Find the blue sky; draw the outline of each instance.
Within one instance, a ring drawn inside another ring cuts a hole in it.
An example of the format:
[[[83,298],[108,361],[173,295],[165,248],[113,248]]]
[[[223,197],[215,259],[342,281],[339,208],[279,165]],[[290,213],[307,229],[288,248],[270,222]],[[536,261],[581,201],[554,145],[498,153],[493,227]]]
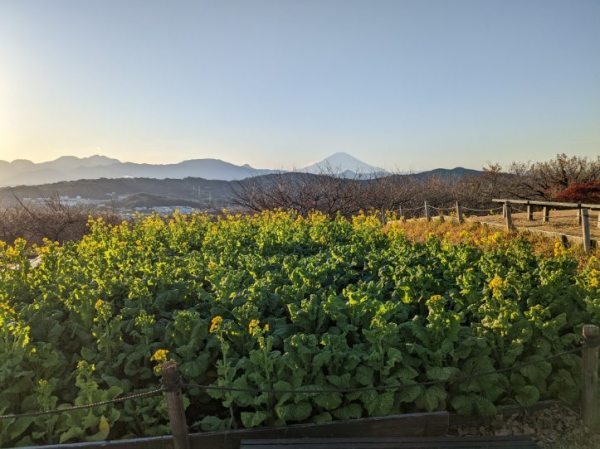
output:
[[[17,0],[0,0],[0,159],[28,158],[39,162],[67,154],[86,156],[98,153],[136,162],[176,162],[184,159],[210,157],[261,167],[284,168],[301,167],[340,150],[376,165],[390,169],[415,170],[459,165],[478,168],[488,161],[536,160],[550,158],[559,152],[594,157],[600,153],[600,2],[595,0],[539,0],[289,1]]]

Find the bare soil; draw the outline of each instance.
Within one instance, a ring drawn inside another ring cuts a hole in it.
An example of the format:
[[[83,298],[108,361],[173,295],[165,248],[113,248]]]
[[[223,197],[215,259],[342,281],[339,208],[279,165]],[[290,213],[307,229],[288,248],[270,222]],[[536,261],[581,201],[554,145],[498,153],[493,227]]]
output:
[[[451,435],[466,436],[496,436],[529,435],[544,449],[600,449],[600,434],[596,433],[584,426],[578,414],[564,405],[555,404],[546,408],[530,411],[524,410],[507,415],[498,415],[491,419],[486,424],[458,426],[449,428]]]
[[[518,228],[527,228],[527,229],[553,232],[580,237],[582,236],[582,228],[578,221],[577,214],[577,210],[572,209],[566,210],[551,210],[550,215],[549,222],[542,222],[542,211],[535,211],[533,214],[533,221],[528,221],[526,212],[515,210],[512,212],[513,224]],[[500,213],[495,215],[479,216],[466,216],[468,220],[500,225],[504,225],[505,220]],[[590,234],[592,239],[600,240],[599,211],[590,211]],[[519,209],[524,209],[524,205]]]

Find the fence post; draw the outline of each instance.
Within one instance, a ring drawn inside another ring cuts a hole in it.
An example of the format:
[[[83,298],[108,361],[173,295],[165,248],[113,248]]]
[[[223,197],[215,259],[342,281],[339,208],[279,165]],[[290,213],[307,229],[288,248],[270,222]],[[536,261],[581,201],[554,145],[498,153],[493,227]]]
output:
[[[424,202],[425,217],[426,221],[430,221],[431,219],[430,213],[429,211],[429,207],[427,201]]]
[[[591,249],[590,224],[589,226],[589,211],[586,207],[581,209],[581,224],[582,228],[583,246],[585,252],[589,252]]]
[[[456,210],[458,223],[461,224],[463,223],[462,210],[460,205],[458,201],[456,203]]]
[[[404,217],[402,209],[402,208],[401,204],[398,208],[399,210],[399,220],[402,221]]]
[[[181,381],[176,361],[167,361],[161,366],[162,384],[164,389],[165,401],[166,399],[171,431],[173,437],[174,449],[190,449],[188,431],[182,397],[181,390]]]
[[[513,228],[513,223],[512,219],[511,206],[509,202],[507,202],[505,206],[506,214],[506,228],[507,232],[510,232]]]
[[[502,217],[505,218],[506,218],[506,210],[507,204],[506,202],[502,204]]]
[[[533,207],[528,201],[527,206],[527,220],[530,221],[534,221],[533,214]]]
[[[543,218],[542,220],[544,223],[549,222],[550,214],[549,215],[550,210],[548,206],[543,206]]]
[[[596,430],[600,428],[600,397],[598,391],[598,359],[599,347],[597,346],[600,338],[600,328],[595,325],[584,325],[582,332],[584,343],[584,347],[582,353],[582,369],[583,379],[582,402],[582,417],[585,425]]]

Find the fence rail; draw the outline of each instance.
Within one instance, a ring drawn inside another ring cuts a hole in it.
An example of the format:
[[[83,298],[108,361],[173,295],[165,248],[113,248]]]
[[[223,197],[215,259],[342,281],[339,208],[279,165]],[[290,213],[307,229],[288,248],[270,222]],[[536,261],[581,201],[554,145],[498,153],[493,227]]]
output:
[[[492,199],[492,202],[497,203],[503,203],[518,204],[538,206],[542,206],[559,209],[567,208],[570,209],[578,209],[585,208],[593,210],[600,210],[600,204],[579,203],[561,202],[539,201],[531,200],[509,199]]]
[[[472,208],[461,205],[457,200],[453,206],[434,206],[425,201],[423,206],[411,208],[398,207],[398,214],[401,220],[409,216],[417,219],[420,214],[428,221],[432,221],[432,214],[444,221],[445,214],[451,215],[460,223],[464,222],[463,212],[472,212],[476,214],[493,213],[501,210],[505,228],[508,232],[516,229],[513,219],[513,213],[526,212],[527,221],[534,222],[533,207],[542,207],[542,223],[550,223],[550,210],[555,209],[577,209],[577,222],[581,229],[581,240],[583,244],[584,251],[589,252],[593,243],[590,230],[590,211],[599,211],[597,225],[600,229],[600,204],[575,203],[504,199],[492,199],[492,203],[502,204],[496,207],[486,208]],[[566,224],[566,217],[554,217],[551,222]],[[386,222],[385,213],[382,209],[382,222]],[[566,233],[560,238],[566,240]]]

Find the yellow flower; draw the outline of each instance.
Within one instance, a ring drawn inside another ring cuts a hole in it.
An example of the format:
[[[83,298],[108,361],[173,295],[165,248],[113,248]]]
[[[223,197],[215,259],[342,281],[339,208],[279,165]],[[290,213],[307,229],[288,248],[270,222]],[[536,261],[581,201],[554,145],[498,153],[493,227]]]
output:
[[[104,304],[104,301],[102,299],[98,299],[95,304],[95,306],[94,306],[97,311],[101,311]]]
[[[157,349],[151,357],[151,361],[155,361],[160,363],[164,363],[167,359],[168,354],[170,350],[162,349]]]
[[[489,288],[495,293],[504,286],[505,282],[500,276],[496,275],[495,274],[494,278],[489,281]]]
[[[567,250],[563,244],[559,241],[556,241],[554,247],[554,256],[557,257],[565,256],[567,254]]]
[[[600,286],[600,271],[596,269],[592,269],[589,274],[589,283],[590,287],[594,288]]]
[[[223,321],[223,318],[220,316],[216,316],[212,318],[209,330],[210,333],[214,333],[218,332]]]
[[[251,320],[248,327],[250,336],[251,335],[255,335],[260,329],[259,325],[260,325],[259,321],[255,319],[254,319],[252,320]]]

